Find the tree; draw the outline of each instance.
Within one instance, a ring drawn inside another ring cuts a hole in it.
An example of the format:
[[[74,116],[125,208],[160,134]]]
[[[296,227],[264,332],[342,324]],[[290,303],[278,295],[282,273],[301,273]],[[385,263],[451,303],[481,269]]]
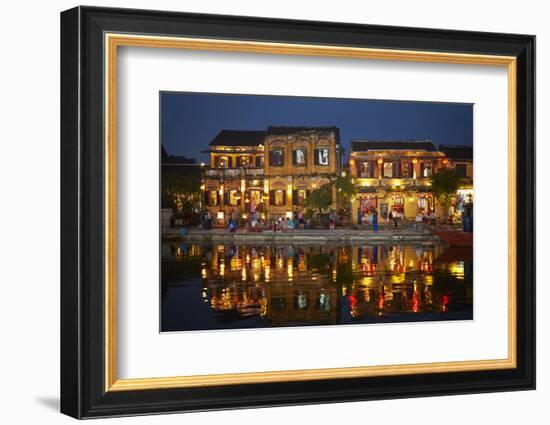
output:
[[[353,196],[355,196],[357,192],[351,176],[349,173],[342,176],[337,176],[334,182],[335,187],[336,191],[337,211],[344,210],[344,216],[348,217],[350,210],[350,206]]]
[[[461,177],[455,173],[454,169],[446,168],[442,168],[432,175],[430,179],[431,188],[436,198],[439,202],[443,209],[445,217],[447,217],[449,208],[453,199],[456,195],[456,193],[460,186],[461,181]]]
[[[199,200],[201,195],[200,188],[200,176],[191,174],[185,175],[169,172],[164,172],[161,177],[161,183],[162,191],[161,196],[162,208],[168,208],[181,209],[185,211],[191,211]]]
[[[317,189],[313,190],[304,202],[304,206],[307,208],[317,209],[319,211],[319,215],[321,215],[323,210],[327,209],[331,206],[332,202],[332,183],[328,183],[323,185]]]

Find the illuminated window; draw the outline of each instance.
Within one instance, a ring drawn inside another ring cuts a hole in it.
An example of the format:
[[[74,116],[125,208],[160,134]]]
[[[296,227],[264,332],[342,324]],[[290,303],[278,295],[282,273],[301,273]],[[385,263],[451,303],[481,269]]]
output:
[[[383,176],[386,178],[392,178],[393,176],[393,163],[391,162],[385,162],[383,165]]]
[[[276,167],[280,167],[284,165],[284,150],[280,149],[274,149],[276,150],[271,150],[269,153],[269,165],[272,166]]]
[[[322,148],[320,149],[316,149],[315,152],[315,164],[317,165],[328,166],[329,164],[329,149],[327,148]]]
[[[230,190],[229,193],[229,205],[234,206],[235,206],[239,205],[240,195],[239,197],[239,192],[236,190]]]
[[[294,149],[293,165],[299,166],[303,166],[307,165],[307,153],[306,149],[296,149],[295,151]]]
[[[250,209],[251,211],[255,211],[257,209],[261,202],[261,192],[258,190],[251,190],[250,193]]]
[[[275,190],[274,193],[274,205],[277,206],[282,206],[286,203],[284,201],[284,197],[285,193],[284,190]]]
[[[217,196],[217,191],[209,191],[209,193],[208,204],[211,206],[216,206],[217,204],[218,197]]]
[[[412,172],[411,165],[409,161],[404,161],[402,164],[402,176],[405,177],[410,177],[412,176]]]
[[[425,162],[422,164],[422,168],[421,173],[423,177],[430,177],[432,174],[432,163],[430,162]]]
[[[250,157],[248,156],[242,156],[238,157],[238,167],[246,167],[249,165],[250,161]]]
[[[373,164],[370,162],[364,162],[362,163],[361,164],[361,168],[360,177],[365,178],[369,178],[373,176]]]
[[[218,160],[218,168],[228,168],[229,166],[228,158],[224,156],[220,156]]]

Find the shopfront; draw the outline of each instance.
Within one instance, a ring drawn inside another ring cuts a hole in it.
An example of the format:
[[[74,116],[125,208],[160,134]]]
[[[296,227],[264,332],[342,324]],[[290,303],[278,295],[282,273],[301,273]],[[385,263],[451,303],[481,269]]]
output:
[[[404,209],[405,199],[404,194],[400,193],[394,193],[390,195],[390,210],[392,213],[392,215],[397,215],[397,217],[403,218],[404,216]]]
[[[262,209],[262,194],[261,190],[257,189],[259,190],[253,189],[255,190],[249,190],[249,193],[247,197],[246,204],[247,209],[252,212],[259,211],[263,210]]]
[[[435,204],[433,194],[425,193],[423,194],[419,194],[417,200],[418,214],[423,215],[428,215],[435,210]]]
[[[355,208],[355,213],[353,214],[353,218],[354,222],[360,223],[364,222],[364,217],[371,217],[375,211],[379,211],[378,198],[377,193],[358,193],[356,197],[352,204],[352,208]]]
[[[378,209],[378,199],[376,194],[358,194],[359,206],[361,214],[371,213]]]

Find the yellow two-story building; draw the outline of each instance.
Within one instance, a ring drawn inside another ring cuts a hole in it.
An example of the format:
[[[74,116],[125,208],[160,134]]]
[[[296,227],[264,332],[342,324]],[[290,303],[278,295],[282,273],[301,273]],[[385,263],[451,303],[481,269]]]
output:
[[[209,143],[210,165],[204,169],[201,188],[204,192],[204,205],[215,217],[219,223],[225,223],[230,216],[247,218],[250,213],[257,212],[262,219],[284,217],[303,209],[303,203],[311,191],[329,182],[342,171],[342,150],[339,137],[339,130],[335,127],[269,127],[264,131],[223,130]],[[334,208],[336,198],[333,196]]]
[[[439,217],[441,214],[430,190],[430,178],[433,173],[448,163],[444,153],[438,150],[431,141],[417,140],[382,140],[354,139],[351,144],[349,163],[350,172],[354,179],[357,191],[357,195],[352,203],[353,223],[359,222],[365,214],[377,211],[380,219],[387,219],[390,212],[400,218],[414,219],[420,215],[428,216],[434,211]]]

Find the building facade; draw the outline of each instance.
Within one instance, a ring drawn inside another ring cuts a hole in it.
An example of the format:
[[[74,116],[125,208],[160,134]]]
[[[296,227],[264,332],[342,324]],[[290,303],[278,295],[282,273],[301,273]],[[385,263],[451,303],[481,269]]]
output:
[[[303,210],[303,204],[310,192],[334,179],[342,171],[342,150],[339,137],[339,130],[335,127],[269,127],[264,131],[245,131],[223,130],[212,140],[207,151],[210,155],[210,165],[204,169],[202,187],[204,194],[204,205],[214,216],[219,223],[225,223],[230,216],[247,218],[250,213],[256,212],[264,219],[289,216],[294,211]],[[333,193],[334,208],[336,198]]]
[[[433,211],[438,216],[442,215],[430,189],[430,177],[441,168],[448,165],[448,161],[444,153],[436,149],[431,141],[408,140],[394,141],[385,141],[362,139],[352,140],[349,162],[350,172],[354,179],[357,193],[352,203],[352,221],[357,224],[365,214],[377,211],[380,219],[386,219],[390,212],[400,218],[409,219],[414,219],[420,215],[429,216]]]
[[[304,211],[304,202],[312,191],[332,181],[343,172],[343,153],[338,127],[269,127],[261,131],[222,130],[209,144],[210,165],[203,168],[201,189],[203,193],[204,207],[209,210],[218,224],[225,224],[230,217],[247,219],[254,211],[263,219],[287,217],[296,211]],[[465,204],[471,205],[473,201],[473,159],[471,147],[442,145],[438,149],[430,140],[387,140],[353,139],[348,165],[357,193],[351,203],[352,223],[360,223],[365,215],[377,211],[379,219],[387,219],[390,213],[402,219],[415,220],[421,217],[444,217],[448,212],[442,211],[430,188],[430,177],[443,167],[452,168],[462,177],[462,184],[457,194],[452,213],[459,217]],[[331,209],[336,209],[336,194],[333,188]]]
[[[444,153],[449,162],[449,166],[455,170],[455,173],[459,175],[462,179],[462,184],[457,193],[456,206],[460,209],[465,204],[472,204],[473,202],[474,191],[473,184],[474,175],[473,160],[473,147],[454,145],[440,145],[439,150]]]

